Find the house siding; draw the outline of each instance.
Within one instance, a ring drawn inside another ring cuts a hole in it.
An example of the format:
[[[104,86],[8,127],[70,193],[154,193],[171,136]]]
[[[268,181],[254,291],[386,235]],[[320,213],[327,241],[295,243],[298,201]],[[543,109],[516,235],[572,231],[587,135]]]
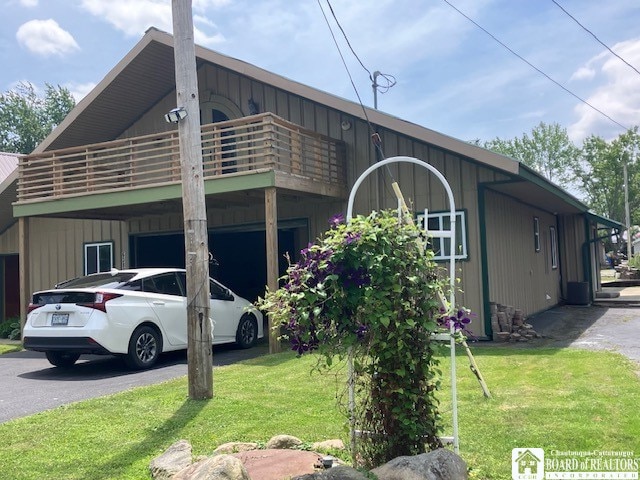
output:
[[[566,292],[566,286],[567,282],[580,282],[585,281],[584,256],[584,247],[586,239],[585,224],[585,219],[581,216],[573,216],[563,215],[558,217],[559,231],[559,240],[563,253],[561,260],[561,266],[563,274],[563,291]]]
[[[486,213],[485,222],[487,245],[489,288],[489,301],[512,306],[523,311],[524,315],[529,315],[546,309],[557,304],[561,299],[560,280],[561,268],[551,268],[551,253],[550,226],[557,228],[556,217],[552,214],[488,189],[485,194]],[[536,252],[534,244],[534,216],[539,219],[540,251]]]
[[[120,269],[123,252],[125,257],[125,262],[128,262],[128,234],[126,223],[118,221],[110,221],[40,218],[30,218],[29,250],[30,258],[30,275],[33,291],[49,288],[63,280],[77,277],[84,274],[84,244],[88,242],[114,241],[114,266]]]
[[[605,231],[598,231],[597,222],[593,220],[589,220],[582,216],[561,216],[559,222],[561,235],[560,240],[566,253],[562,260],[563,276],[562,289],[564,297],[568,302],[581,301],[582,298],[569,297],[570,293],[568,283],[573,282],[586,282],[592,294],[602,288],[600,275],[602,264],[604,260],[604,249],[598,238],[599,235],[606,235]]]
[[[18,237],[18,223],[16,222],[0,235],[0,255],[13,254],[18,254],[19,250]]]

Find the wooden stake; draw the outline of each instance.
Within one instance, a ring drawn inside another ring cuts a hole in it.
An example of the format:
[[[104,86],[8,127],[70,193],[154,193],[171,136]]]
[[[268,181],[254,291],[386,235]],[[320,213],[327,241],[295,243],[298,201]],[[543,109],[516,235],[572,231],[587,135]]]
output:
[[[178,122],[180,151],[182,170],[182,193],[186,258],[188,343],[188,389],[190,399],[207,399],[213,396],[212,344],[210,313],[209,260],[206,207],[204,188],[199,103],[191,0],[172,0],[172,5],[177,106],[185,109],[188,115]]]

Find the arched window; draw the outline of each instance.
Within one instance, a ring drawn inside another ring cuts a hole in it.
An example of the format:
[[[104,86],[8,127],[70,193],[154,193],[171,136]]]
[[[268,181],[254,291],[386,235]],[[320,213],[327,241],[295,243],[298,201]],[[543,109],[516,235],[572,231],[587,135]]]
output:
[[[242,112],[233,102],[226,98],[215,94],[210,94],[208,100],[201,102],[200,107],[201,124],[204,125],[227,121],[231,119],[239,118],[243,116]],[[218,164],[213,166],[215,173],[220,174],[233,173],[237,171],[236,166],[235,154],[236,144],[236,135],[234,130],[226,129],[221,132],[221,147],[216,148],[215,143],[213,148],[205,151],[205,157],[215,164],[219,160],[221,155],[222,161]]]

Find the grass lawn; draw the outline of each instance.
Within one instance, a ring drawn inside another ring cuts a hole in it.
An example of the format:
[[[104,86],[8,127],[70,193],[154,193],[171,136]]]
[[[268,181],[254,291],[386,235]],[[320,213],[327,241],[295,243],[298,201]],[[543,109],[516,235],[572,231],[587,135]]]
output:
[[[22,345],[18,344],[0,344],[0,355],[7,353],[17,352],[18,351],[22,350]]]
[[[209,454],[219,444],[230,441],[266,441],[275,434],[292,434],[309,443],[336,437],[346,439],[345,421],[335,405],[336,389],[343,386],[343,370],[333,375],[310,374],[314,358],[298,359],[288,352],[214,369],[214,399],[210,401],[189,401],[185,378],[60,408],[0,425],[0,478],[23,479],[147,479],[149,461],[175,441],[184,437],[192,443],[195,455]],[[561,450],[633,450],[640,454],[640,417],[637,413],[640,382],[638,367],[617,354],[570,349],[528,348],[505,346],[472,346],[479,367],[494,397],[491,401],[485,399],[463,353],[458,356],[458,400],[461,454],[471,468],[471,479],[511,479],[511,450],[516,447],[536,447]],[[448,359],[443,359],[445,386],[442,392],[442,412],[450,416],[450,393],[448,381]]]

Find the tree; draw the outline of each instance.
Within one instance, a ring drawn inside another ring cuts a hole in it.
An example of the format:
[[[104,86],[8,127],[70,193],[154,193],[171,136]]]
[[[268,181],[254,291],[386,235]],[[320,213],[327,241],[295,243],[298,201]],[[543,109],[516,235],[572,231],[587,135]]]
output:
[[[583,160],[578,175],[586,201],[596,213],[625,224],[623,165],[627,164],[629,184],[629,202],[632,224],[640,223],[640,163],[638,159],[640,152],[640,137],[637,126],[616,138],[608,142],[600,137],[593,135],[585,139],[583,146]]]
[[[75,105],[75,101],[68,89],[59,86],[55,87],[47,83],[44,97],[39,97],[31,83],[21,83],[15,88],[0,95],[0,151],[28,154],[62,121]]]
[[[509,156],[520,161],[533,169],[551,181],[561,186],[566,187],[572,184],[575,180],[575,173],[578,167],[581,152],[579,148],[575,146],[569,138],[566,129],[556,123],[548,124],[541,122],[533,128],[530,136],[524,132],[523,137],[506,140],[498,138],[484,143],[484,147],[496,152]]]

